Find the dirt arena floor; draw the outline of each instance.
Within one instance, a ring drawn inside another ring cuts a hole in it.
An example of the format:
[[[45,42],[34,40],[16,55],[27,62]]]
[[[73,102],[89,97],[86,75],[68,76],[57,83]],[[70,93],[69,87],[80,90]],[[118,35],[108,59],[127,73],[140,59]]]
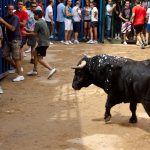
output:
[[[105,124],[103,117],[106,99],[106,95],[103,90],[92,85],[79,91],[74,91],[71,86],[74,72],[71,68],[71,66],[76,65],[78,61],[82,56],[85,53],[92,56],[98,54],[108,54],[128,57],[137,60],[141,60],[150,58],[150,47],[143,50],[134,45],[125,46],[120,44],[106,45],[99,44],[95,45],[89,45],[84,43],[77,45],[72,45],[66,46],[62,44],[55,43],[47,51],[47,59],[49,63],[57,68],[57,73],[49,80],[47,80],[47,70],[39,65],[39,75],[30,77],[26,76],[26,72],[32,69],[32,64],[29,63],[30,55],[25,58],[24,65],[24,69],[25,81],[14,83],[10,81],[15,77],[15,74],[10,74],[1,82],[4,92],[5,93],[0,95],[0,150],[150,150],[150,119],[145,112],[141,104],[138,105],[137,115],[138,115],[138,124],[132,124],[128,123],[131,114],[129,110],[129,104],[124,104],[116,105],[112,110],[112,117],[111,122]]]

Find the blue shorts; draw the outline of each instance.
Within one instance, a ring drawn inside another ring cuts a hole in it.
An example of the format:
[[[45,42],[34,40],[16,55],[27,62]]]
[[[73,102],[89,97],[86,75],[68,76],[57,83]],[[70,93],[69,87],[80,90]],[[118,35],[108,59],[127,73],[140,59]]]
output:
[[[150,33],[150,24],[147,24],[146,31]]]

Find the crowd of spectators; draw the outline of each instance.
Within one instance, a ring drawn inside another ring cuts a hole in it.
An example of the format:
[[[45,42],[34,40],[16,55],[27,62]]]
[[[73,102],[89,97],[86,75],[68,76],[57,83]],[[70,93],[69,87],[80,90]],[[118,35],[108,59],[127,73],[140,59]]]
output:
[[[80,44],[79,36],[81,33],[81,21],[83,21],[83,39],[86,43],[91,44],[97,44],[98,42],[97,38],[99,17],[99,11],[96,3],[90,0],[86,0],[83,8],[81,8],[81,1],[76,0],[73,8],[71,0],[59,0],[57,5],[56,20],[54,20],[54,0],[48,0],[47,6],[43,2],[43,0],[16,0],[16,6],[11,4],[7,6],[7,14],[4,18],[0,18],[0,47],[2,47],[2,42],[3,36],[1,26],[6,29],[4,33],[4,40],[6,44],[3,44],[4,53],[3,54],[4,58],[14,67],[15,71],[18,75],[13,81],[20,81],[24,80],[22,63],[23,59],[26,55],[25,52],[31,52],[31,58],[30,63],[34,64],[33,70],[27,73],[30,75],[37,75],[37,62],[41,63],[45,67],[48,69],[48,78],[56,72],[56,69],[51,67],[48,63],[43,60],[43,57],[46,56],[46,50],[50,44],[54,44],[49,39],[53,39],[57,32],[58,41],[66,45],[75,44]],[[108,0],[105,6],[105,36],[107,40],[111,40],[113,38],[117,40],[123,39],[123,44],[127,46],[128,39],[132,38],[137,40],[137,44],[143,49],[148,43],[148,35],[150,31],[150,9],[147,0],[142,1],[136,0],[134,4],[131,4],[130,0],[126,0],[123,4],[121,0],[117,0],[113,3],[112,0]],[[26,43],[30,48],[24,52],[24,46]],[[112,22],[116,23],[115,24],[114,33],[112,31]],[[44,12],[44,6],[46,7]]]

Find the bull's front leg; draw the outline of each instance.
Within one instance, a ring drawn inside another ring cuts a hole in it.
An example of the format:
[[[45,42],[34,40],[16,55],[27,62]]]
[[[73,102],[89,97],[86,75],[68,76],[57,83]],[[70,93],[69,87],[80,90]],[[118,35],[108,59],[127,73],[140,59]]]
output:
[[[114,100],[114,98],[109,95],[108,96],[107,101],[105,105],[105,112],[104,116],[105,122],[106,122],[110,121],[111,117],[111,113],[110,112],[112,107],[118,103]]]
[[[129,123],[137,123],[137,118],[136,113],[137,103],[130,103],[130,109],[132,113],[132,115],[130,119],[129,118]]]

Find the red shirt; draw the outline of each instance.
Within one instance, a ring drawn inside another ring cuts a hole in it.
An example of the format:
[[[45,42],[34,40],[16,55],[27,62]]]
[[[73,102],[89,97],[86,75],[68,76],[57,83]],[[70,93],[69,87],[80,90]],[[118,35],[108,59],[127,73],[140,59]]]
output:
[[[146,11],[142,6],[138,5],[134,7],[133,6],[132,13],[134,13],[135,14],[134,21],[133,20],[133,25],[136,25],[145,24]]]
[[[28,19],[28,15],[27,12],[23,10],[19,11],[18,10],[14,12],[19,18],[21,23],[22,22],[25,20],[27,23]],[[22,36],[27,36],[21,32],[24,31],[24,27],[27,25],[24,26],[20,26],[21,37]]]

